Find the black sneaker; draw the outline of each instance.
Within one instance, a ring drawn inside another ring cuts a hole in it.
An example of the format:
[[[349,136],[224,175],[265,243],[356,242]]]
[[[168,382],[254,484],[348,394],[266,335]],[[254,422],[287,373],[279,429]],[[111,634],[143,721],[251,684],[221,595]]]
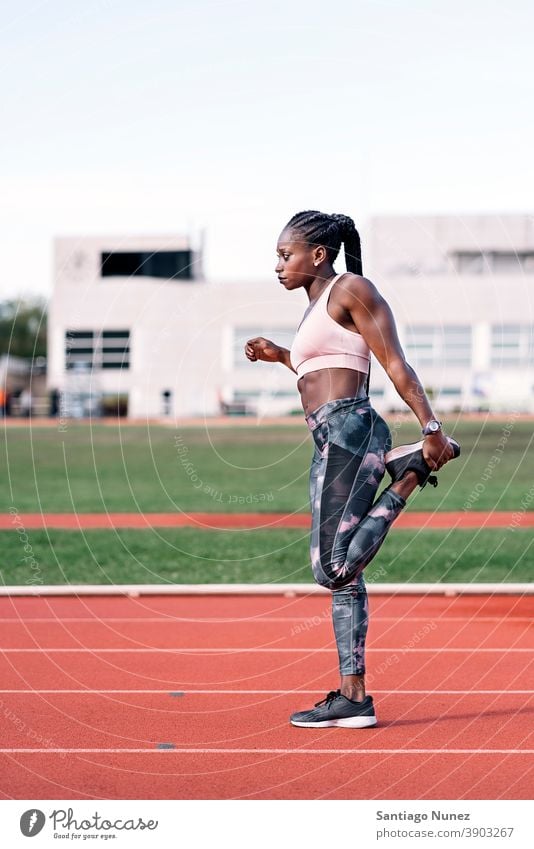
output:
[[[399,481],[408,470],[412,470],[416,473],[420,487],[423,488],[428,482],[435,487],[438,485],[438,480],[424,459],[422,450],[424,443],[424,439],[419,442],[400,446],[388,452],[385,456],[385,461],[386,469],[392,478],[393,482]],[[460,446],[457,441],[450,437],[446,437],[452,446],[454,451],[453,459],[460,455]]]
[[[360,702],[353,701],[342,695],[339,690],[327,693],[326,698],[316,704],[313,709],[292,714],[290,720],[292,725],[302,727],[328,727],[363,728],[377,725],[372,696],[367,696]]]

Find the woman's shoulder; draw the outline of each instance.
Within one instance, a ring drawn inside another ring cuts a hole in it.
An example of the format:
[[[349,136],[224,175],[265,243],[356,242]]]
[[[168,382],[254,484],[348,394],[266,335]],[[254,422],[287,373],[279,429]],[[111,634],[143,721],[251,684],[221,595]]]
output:
[[[361,275],[350,272],[346,272],[337,279],[337,285],[339,292],[339,301],[342,306],[348,309],[350,308],[354,309],[355,301],[367,307],[381,300],[381,296],[375,284],[368,278]]]

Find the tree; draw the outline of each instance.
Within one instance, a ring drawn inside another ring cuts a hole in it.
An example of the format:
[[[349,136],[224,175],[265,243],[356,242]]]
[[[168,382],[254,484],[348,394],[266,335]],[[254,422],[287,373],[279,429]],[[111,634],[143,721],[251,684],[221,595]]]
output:
[[[0,301],[0,355],[7,354],[33,360],[37,357],[45,357],[47,349],[46,338],[47,304],[45,298],[34,298]]]

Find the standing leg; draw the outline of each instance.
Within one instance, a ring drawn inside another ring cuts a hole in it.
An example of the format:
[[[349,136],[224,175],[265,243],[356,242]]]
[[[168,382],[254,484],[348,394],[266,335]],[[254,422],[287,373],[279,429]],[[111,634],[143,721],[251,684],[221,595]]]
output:
[[[364,579],[362,574],[357,583],[333,592],[332,597],[332,615],[333,625],[337,647],[341,680],[340,689],[341,693],[348,698],[355,701],[362,701],[365,697],[365,647],[368,625],[368,598]]]
[[[312,709],[291,714],[292,725],[307,727],[327,727],[336,726],[358,728],[373,726],[376,722],[372,697],[365,695],[365,645],[368,623],[368,605],[363,570],[377,552],[394,520],[406,504],[406,498],[417,484],[403,479],[385,490],[375,502],[374,498],[385,472],[384,454],[391,449],[391,435],[387,424],[365,400],[347,398],[325,403],[307,418],[316,445],[310,473],[310,497],[312,516],[310,553],[315,581],[332,590],[332,619],[338,651],[341,685],[339,690],[331,692]]]
[[[407,502],[399,492],[386,489],[375,503],[374,499],[385,472],[384,455],[391,447],[391,434],[386,422],[369,406],[353,411],[335,411],[327,417],[318,433],[322,466],[318,469],[317,460],[318,447],[314,456],[315,484],[313,491],[315,520],[312,524],[312,562],[316,579],[333,589],[332,616],[338,652],[342,694],[353,701],[362,701],[365,697],[365,645],[368,623],[368,600],[362,571],[376,554],[394,520]]]

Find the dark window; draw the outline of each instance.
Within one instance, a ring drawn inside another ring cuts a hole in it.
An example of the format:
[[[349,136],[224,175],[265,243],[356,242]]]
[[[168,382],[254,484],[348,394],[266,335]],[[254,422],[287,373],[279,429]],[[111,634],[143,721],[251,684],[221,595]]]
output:
[[[92,340],[94,335],[93,331],[74,331],[68,330],[70,331],[66,331],[66,338],[72,340],[83,339],[85,340],[90,339]]]
[[[94,335],[93,331],[67,330],[65,334],[65,342],[66,368],[70,370],[79,367],[91,368],[93,364],[94,348]]]
[[[103,339],[129,339],[130,334],[130,330],[106,330],[102,332]]]
[[[192,279],[192,251],[187,250],[179,251],[133,252],[103,252],[101,256],[101,277],[122,276],[138,276],[165,279]]]
[[[78,331],[67,330],[65,336],[66,368],[71,369],[83,367],[89,369],[130,369],[130,330]]]
[[[483,250],[481,251],[457,251],[450,254],[457,272],[470,274],[513,273],[521,272],[530,274],[534,269],[534,251],[513,251]]]

